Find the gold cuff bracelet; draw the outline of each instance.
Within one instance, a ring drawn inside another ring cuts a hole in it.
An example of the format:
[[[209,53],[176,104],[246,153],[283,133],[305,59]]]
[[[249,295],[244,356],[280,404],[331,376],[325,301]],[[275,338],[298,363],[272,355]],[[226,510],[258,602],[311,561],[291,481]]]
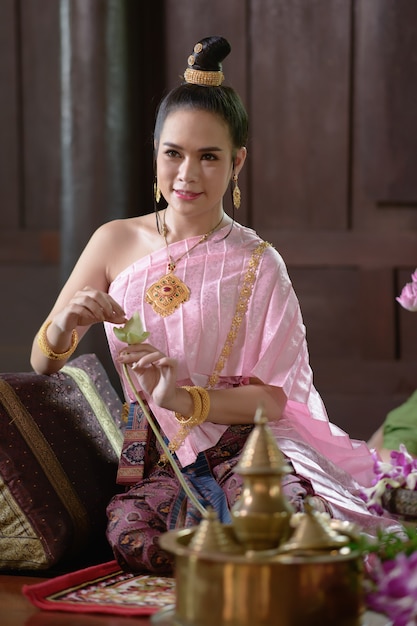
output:
[[[73,354],[77,347],[79,338],[78,337],[78,333],[76,329],[72,330],[71,344],[68,350],[62,353],[58,353],[52,350],[48,343],[46,334],[48,328],[53,321],[49,320],[44,323],[39,331],[38,335],[37,340],[39,347],[44,355],[48,358],[52,360],[65,360]]]

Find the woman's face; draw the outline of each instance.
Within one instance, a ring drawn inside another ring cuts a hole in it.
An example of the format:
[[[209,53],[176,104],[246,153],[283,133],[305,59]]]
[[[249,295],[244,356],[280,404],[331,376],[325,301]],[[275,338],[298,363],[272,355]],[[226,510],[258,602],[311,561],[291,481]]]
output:
[[[225,122],[215,114],[202,110],[180,109],[169,114],[162,129],[157,150],[157,176],[159,188],[169,206],[185,215],[206,214],[208,219],[209,215],[219,216],[223,208],[222,200],[233,172],[239,173],[246,156],[246,148],[240,148],[232,162],[232,144],[229,131]]]

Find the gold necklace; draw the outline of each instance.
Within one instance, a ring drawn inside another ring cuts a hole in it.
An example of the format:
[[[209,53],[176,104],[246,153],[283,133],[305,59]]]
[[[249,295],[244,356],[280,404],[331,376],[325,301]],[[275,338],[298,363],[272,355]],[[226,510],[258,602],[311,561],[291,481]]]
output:
[[[145,299],[160,316],[165,317],[171,315],[180,305],[189,300],[190,294],[190,289],[174,273],[178,263],[187,255],[191,253],[196,247],[208,239],[218,228],[222,222],[224,217],[224,211],[218,223],[209,231],[200,238],[191,248],[174,260],[170,253],[167,238],[167,229],[165,219],[165,212],[162,228],[162,235],[164,239],[167,253],[168,263],[167,265],[168,273],[163,276],[156,282],[151,285],[146,292]]]

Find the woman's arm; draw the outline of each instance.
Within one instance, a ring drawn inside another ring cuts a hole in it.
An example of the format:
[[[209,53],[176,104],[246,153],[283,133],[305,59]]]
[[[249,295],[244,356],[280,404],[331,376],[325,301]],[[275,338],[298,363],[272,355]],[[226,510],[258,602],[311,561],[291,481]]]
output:
[[[62,354],[70,348],[73,336],[73,330],[77,331],[80,340],[92,324],[108,321],[115,323],[124,323],[126,319],[123,309],[107,293],[109,285],[107,259],[111,257],[111,250],[118,238],[112,237],[112,227],[110,223],[98,229],[91,238],[59,295],[57,300],[47,318],[51,322],[47,329],[44,337],[48,347],[53,353]],[[48,358],[38,345],[38,333],[33,342],[31,356],[31,364],[36,373],[51,374],[62,368],[69,358],[55,359]]]
[[[147,342],[142,344],[126,346],[119,355],[118,360],[130,366],[137,376],[137,381],[141,389],[152,398],[153,402],[159,407],[179,413],[185,417],[190,417],[194,411],[194,403],[191,395],[186,389],[177,386],[177,360],[168,357]],[[272,420],[280,417],[286,405],[286,397],[284,392],[281,388],[265,384],[254,378],[249,385],[225,389],[209,390],[210,408],[206,420],[220,424],[239,424],[252,423],[257,408],[262,405],[268,418]]]
[[[285,407],[287,397],[281,388],[263,384],[259,382],[237,387],[209,391],[210,409],[207,420],[219,424],[248,424],[253,422],[255,413],[259,406],[262,406],[268,419],[272,421],[280,418]],[[193,403],[188,392],[179,388],[175,407],[170,409],[188,417],[193,413]]]

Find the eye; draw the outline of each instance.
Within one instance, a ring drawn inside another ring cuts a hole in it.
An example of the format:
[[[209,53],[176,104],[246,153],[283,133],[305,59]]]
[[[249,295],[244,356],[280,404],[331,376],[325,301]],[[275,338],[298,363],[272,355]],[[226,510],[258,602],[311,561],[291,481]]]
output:
[[[204,153],[201,158],[203,159],[201,160],[206,160],[213,161],[218,160],[218,158],[215,154],[211,153]]]
[[[165,151],[165,155],[169,157],[174,158],[180,156],[178,152],[176,150],[172,149],[169,149]]]

